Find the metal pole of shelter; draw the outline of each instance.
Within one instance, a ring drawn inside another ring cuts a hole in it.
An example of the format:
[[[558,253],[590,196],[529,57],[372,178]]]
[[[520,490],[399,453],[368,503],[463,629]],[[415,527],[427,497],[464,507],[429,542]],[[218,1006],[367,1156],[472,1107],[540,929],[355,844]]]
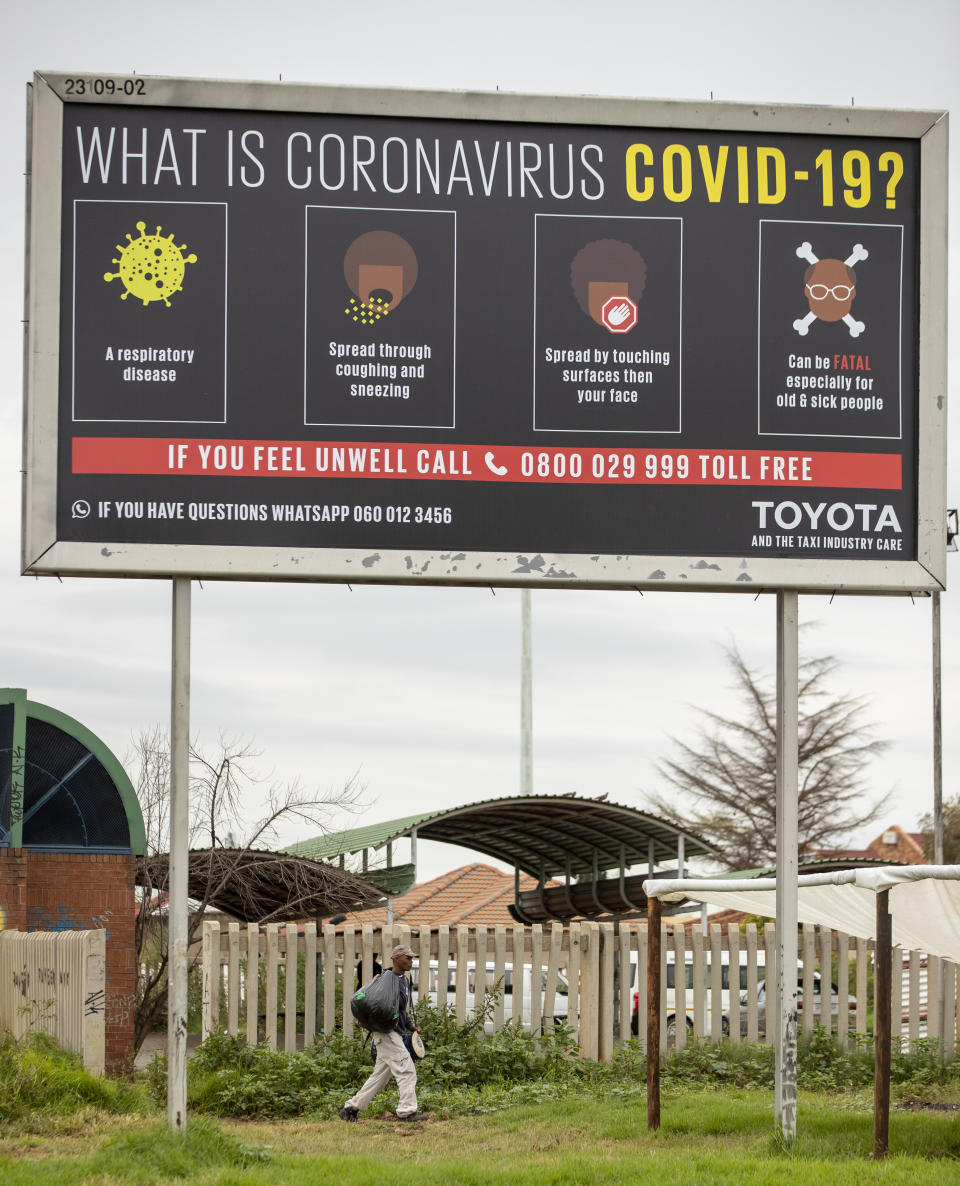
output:
[[[657,1130],[660,1126],[660,1061],[661,933],[661,903],[659,897],[647,897],[647,926],[648,934],[646,1048],[647,1076],[647,1121],[649,1130]]]
[[[880,1159],[886,1156],[888,1151],[890,1096],[891,1046],[892,931],[892,921],[889,911],[889,889],[876,893],[876,928],[874,1014],[875,1052],[873,1158]]]
[[[777,593],[777,722],[776,811],[776,997],[777,1023],[775,1037],[775,1119],[777,1128],[785,1142],[792,1143],[796,1136],[797,1100],[797,1014],[798,835],[798,750],[799,706],[798,599],[797,592],[784,590]]]
[[[188,875],[190,632],[190,609],[191,587],[189,579],[176,577],[173,581],[172,620],[170,814],[170,843],[168,901],[168,1022],[167,1045],[168,1126],[172,1132],[184,1132],[186,1127],[186,1101],[188,921],[187,883]]]

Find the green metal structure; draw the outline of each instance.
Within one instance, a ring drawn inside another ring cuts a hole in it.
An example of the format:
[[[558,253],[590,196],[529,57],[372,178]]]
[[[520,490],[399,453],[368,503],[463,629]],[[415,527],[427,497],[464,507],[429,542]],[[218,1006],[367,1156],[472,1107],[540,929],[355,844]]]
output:
[[[24,689],[0,689],[0,846],[62,852],[145,854],[146,847],[144,823],[135,791],[119,760],[99,737],[69,715],[28,698]]]

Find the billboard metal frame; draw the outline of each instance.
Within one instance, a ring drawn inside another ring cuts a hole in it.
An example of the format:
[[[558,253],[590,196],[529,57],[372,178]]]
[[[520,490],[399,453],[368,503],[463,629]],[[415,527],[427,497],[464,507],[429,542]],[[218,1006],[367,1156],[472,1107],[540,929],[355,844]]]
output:
[[[40,72],[28,88],[27,199],[27,253],[22,568],[28,574],[227,579],[737,591],[792,589],[799,592],[928,593],[945,588],[946,506],[947,250],[947,118],[944,112],[717,103],[321,87],[312,85],[145,78],[145,94],[124,95],[124,83],[142,76],[115,76],[109,98],[89,87],[77,94],[78,73]],[[919,384],[917,560],[867,560],[722,556],[552,555],[520,557],[514,552],[468,552],[452,571],[449,551],[343,549],[148,543],[72,542],[57,539],[56,519],[60,338],[62,128],[64,105],[106,102],[113,105],[377,116],[729,132],[906,138],[919,143],[921,174],[919,226]],[[745,561],[749,567],[749,584],[743,581]]]

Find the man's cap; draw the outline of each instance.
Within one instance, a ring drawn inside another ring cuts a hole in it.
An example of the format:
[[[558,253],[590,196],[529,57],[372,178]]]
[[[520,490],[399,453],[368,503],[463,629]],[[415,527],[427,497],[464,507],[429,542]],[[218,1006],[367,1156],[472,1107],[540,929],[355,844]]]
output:
[[[409,946],[400,944],[393,948],[391,954],[391,958],[395,959],[402,956],[409,956],[413,957],[415,953],[413,951]]]

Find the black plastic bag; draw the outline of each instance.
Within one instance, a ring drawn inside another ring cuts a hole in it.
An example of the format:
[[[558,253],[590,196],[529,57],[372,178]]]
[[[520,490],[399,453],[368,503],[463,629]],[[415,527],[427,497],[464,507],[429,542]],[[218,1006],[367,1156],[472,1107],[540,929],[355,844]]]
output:
[[[351,1013],[360,1026],[374,1033],[385,1033],[394,1029],[399,1019],[400,993],[400,978],[390,971],[379,975],[355,992],[351,1000]]]

